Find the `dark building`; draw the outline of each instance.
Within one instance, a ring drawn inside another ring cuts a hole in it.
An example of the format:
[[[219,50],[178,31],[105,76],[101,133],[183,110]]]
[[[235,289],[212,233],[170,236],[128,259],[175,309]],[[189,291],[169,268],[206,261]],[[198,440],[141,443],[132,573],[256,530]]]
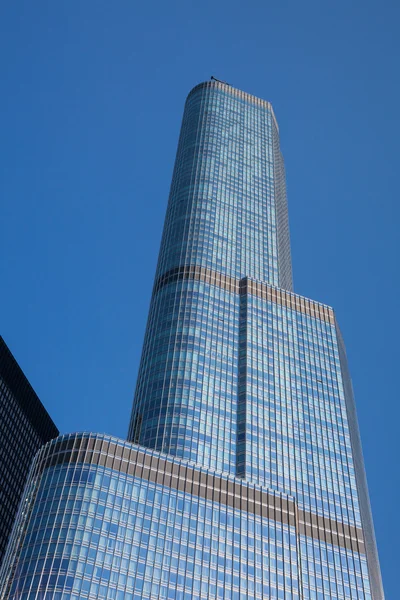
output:
[[[57,436],[59,432],[1,336],[0,337],[0,564],[1,564],[7,543],[17,511],[33,457],[42,445]]]

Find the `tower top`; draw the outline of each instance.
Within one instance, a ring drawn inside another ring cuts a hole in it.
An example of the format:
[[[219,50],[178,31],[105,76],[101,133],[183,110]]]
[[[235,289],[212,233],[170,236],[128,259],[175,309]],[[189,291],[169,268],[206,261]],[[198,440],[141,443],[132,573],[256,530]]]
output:
[[[238,89],[227,83],[212,76],[211,75],[211,80],[197,84],[188,94],[187,99],[188,99],[202,88],[214,88],[234,96],[243,101],[268,110],[271,114],[278,132],[279,132],[279,126],[271,103],[270,102],[248,93]]]

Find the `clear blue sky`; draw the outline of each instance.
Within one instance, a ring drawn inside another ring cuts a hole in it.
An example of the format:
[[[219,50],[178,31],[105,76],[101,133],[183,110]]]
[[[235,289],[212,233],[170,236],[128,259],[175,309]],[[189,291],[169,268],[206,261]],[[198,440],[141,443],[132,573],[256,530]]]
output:
[[[0,4],[0,103],[1,333],[61,431],[90,430],[126,436],[127,427],[184,101],[190,88],[213,75],[272,102],[279,121],[287,174],[295,285],[297,292],[335,307],[347,345],[356,398],[387,600],[399,599],[398,573],[400,526],[398,517],[399,477],[399,297],[399,213],[398,190],[400,122],[399,41],[400,3],[393,0],[242,2],[234,0],[149,2],[90,0],[79,1],[23,0]]]

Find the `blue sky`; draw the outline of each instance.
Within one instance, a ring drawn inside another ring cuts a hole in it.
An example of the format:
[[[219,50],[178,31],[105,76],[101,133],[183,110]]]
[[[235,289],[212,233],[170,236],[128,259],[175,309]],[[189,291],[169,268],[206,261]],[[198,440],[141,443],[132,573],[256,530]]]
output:
[[[282,148],[286,162],[295,286],[297,292],[335,307],[346,342],[355,391],[387,600],[398,599],[398,551],[391,548],[400,535],[398,515],[399,475],[398,423],[400,419],[398,373],[399,355],[399,260],[398,143],[400,136],[399,22],[400,4],[394,1],[278,2],[257,1],[147,2],[93,0],[62,2],[21,0],[0,5],[1,96],[0,201],[1,333],[61,431],[91,430],[125,436],[128,422],[184,101],[191,87],[213,75],[272,102],[280,124]]]

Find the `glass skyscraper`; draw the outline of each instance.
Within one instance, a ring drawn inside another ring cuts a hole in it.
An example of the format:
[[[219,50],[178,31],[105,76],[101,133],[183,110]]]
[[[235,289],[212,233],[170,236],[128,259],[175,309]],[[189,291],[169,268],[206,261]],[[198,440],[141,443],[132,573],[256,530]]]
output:
[[[5,559],[1,587],[3,599],[58,599],[103,598],[120,600],[204,598],[294,600],[380,600],[384,599],[352,391],[343,342],[332,308],[293,293],[284,168],[276,119],[269,103],[215,80],[196,86],[187,97],[127,441],[94,434],[65,435],[47,444],[35,458]]]

